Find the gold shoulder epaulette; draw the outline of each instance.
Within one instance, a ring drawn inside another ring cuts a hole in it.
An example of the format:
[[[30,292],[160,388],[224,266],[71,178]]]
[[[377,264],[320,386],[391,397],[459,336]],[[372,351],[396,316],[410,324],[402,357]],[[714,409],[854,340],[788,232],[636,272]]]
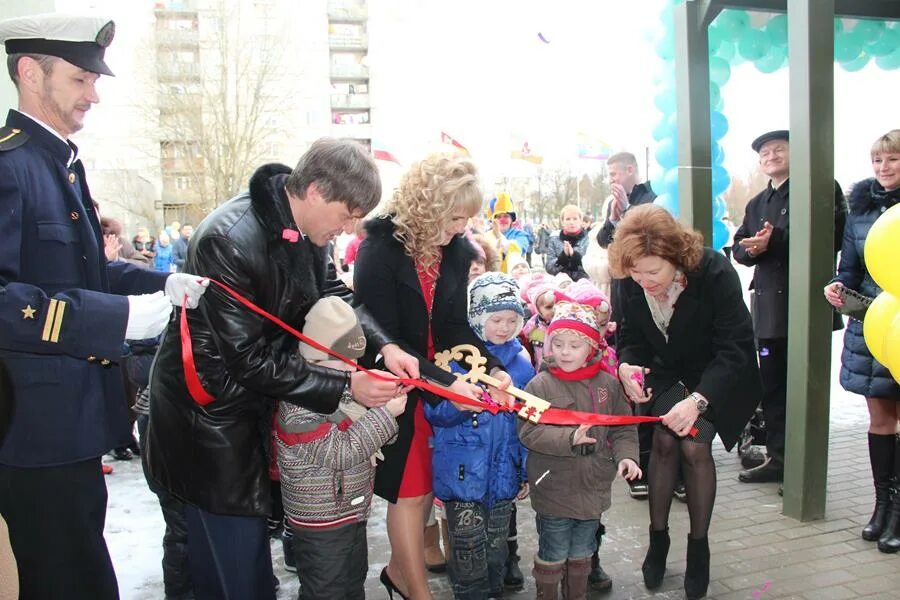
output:
[[[2,127],[0,130],[0,151],[6,151],[14,149],[26,143],[30,137],[28,133],[16,128]]]

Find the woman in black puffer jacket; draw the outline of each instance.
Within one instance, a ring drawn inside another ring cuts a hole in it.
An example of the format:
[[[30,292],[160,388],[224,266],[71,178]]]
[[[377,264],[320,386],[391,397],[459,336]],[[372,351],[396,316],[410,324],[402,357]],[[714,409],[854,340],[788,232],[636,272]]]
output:
[[[873,516],[862,532],[863,540],[878,541],[879,550],[890,553],[900,551],[900,493],[895,493],[892,502],[891,487],[894,479],[900,480],[900,460],[896,459],[897,449],[897,426],[900,419],[900,387],[886,367],[873,358],[866,345],[861,321],[851,320],[846,330],[841,360],[840,383],[846,390],[865,396],[870,414],[870,423],[868,436],[870,459],[876,493],[876,503]],[[881,214],[900,201],[900,129],[894,129],[878,139],[872,147],[871,154],[875,177],[857,183],[850,194],[849,207],[837,277],[825,289],[825,297],[837,309],[843,305],[840,288],[844,287],[874,298],[882,291],[872,278],[866,267],[864,252],[865,241],[871,227]]]

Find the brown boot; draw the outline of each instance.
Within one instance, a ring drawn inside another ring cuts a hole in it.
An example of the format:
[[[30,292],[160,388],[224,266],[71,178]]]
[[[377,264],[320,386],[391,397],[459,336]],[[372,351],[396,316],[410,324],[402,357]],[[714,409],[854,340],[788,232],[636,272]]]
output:
[[[559,589],[563,576],[565,562],[551,563],[545,562],[535,557],[534,562],[534,567],[532,573],[535,580],[536,588],[536,596],[537,600],[559,600]]]
[[[565,590],[566,596],[566,600],[587,600],[588,577],[591,571],[591,556],[583,558],[575,559],[568,559],[566,565]]]
[[[440,537],[440,532],[438,523],[424,527],[424,541],[425,545],[424,554],[426,569],[431,572],[436,573],[442,573],[446,571],[447,564],[439,543]]]

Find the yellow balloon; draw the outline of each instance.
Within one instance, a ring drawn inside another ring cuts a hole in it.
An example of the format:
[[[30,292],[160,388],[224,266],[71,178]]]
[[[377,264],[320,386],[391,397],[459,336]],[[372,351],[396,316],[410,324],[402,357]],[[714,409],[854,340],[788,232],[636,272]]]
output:
[[[866,267],[871,276],[880,287],[896,296],[900,296],[900,269],[897,264],[897,256],[900,249],[900,203],[886,210],[874,223],[867,234],[864,249],[864,255]]]
[[[884,353],[886,357],[886,365],[895,379],[900,383],[900,313],[897,313],[890,324],[884,340]]]
[[[885,342],[888,330],[893,320],[900,312],[900,299],[887,292],[882,292],[875,299],[869,307],[864,317],[863,330],[865,341],[870,352],[874,358],[884,365],[888,363],[884,352]]]

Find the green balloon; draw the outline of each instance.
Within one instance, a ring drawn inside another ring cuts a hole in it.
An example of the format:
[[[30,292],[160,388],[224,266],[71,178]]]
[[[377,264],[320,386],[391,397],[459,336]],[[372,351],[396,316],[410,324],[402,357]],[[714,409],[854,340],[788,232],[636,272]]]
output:
[[[834,18],[834,33],[835,37],[839,36],[843,32],[844,28],[843,21],[839,18]]]
[[[659,57],[664,60],[671,60],[674,58],[675,48],[674,37],[667,33],[656,45],[656,52]]]
[[[719,105],[721,101],[721,92],[719,87],[716,83],[710,82],[710,103],[711,107],[715,107]]]
[[[768,38],[762,31],[751,29],[747,29],[741,35],[738,41],[737,49],[739,54],[744,58],[748,60],[755,61],[766,56],[770,48],[770,44]]]
[[[715,25],[721,28],[732,40],[736,40],[745,31],[749,28],[750,24],[749,14],[746,11],[729,9],[721,12],[714,21]]]
[[[735,62],[734,61],[736,53],[734,44],[731,42],[726,40],[721,43],[714,56],[716,56],[721,58],[730,64]]]
[[[855,30],[851,30],[843,33],[835,39],[834,46],[834,57],[837,62],[843,63],[852,61],[858,59],[863,49],[864,41],[862,35]]]
[[[861,70],[871,60],[871,56],[865,52],[862,52],[858,58],[849,62],[841,63],[841,67],[846,71],[851,72],[855,72]]]
[[[860,20],[857,24],[853,31],[862,36],[864,43],[874,43],[881,37],[886,28],[886,24],[884,21],[874,20]]]
[[[729,79],[731,74],[731,70],[727,60],[724,59],[717,56],[712,56],[709,60],[710,81],[720,86],[725,85]]]
[[[774,46],[787,46],[788,26],[787,16],[782,13],[771,18],[765,26],[765,31],[770,43]]]
[[[726,36],[720,27],[713,26],[708,27],[708,51],[710,55],[715,54],[725,40]]]
[[[754,61],[754,65],[760,72],[768,74],[778,71],[786,62],[787,54],[785,49],[777,48],[772,48],[768,54]]]
[[[900,48],[897,48],[893,53],[883,56],[876,57],[875,61],[877,66],[885,70],[894,70],[900,68]]]
[[[885,28],[878,40],[868,45],[866,49],[869,54],[876,57],[889,55],[897,49],[900,45],[900,30],[893,28]]]

